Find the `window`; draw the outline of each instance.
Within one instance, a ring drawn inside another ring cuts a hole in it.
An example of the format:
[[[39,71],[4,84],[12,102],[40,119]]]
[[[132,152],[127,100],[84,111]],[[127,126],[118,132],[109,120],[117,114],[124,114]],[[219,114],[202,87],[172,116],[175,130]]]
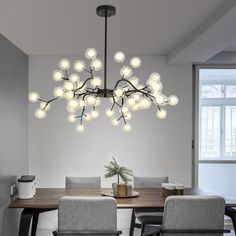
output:
[[[220,156],[220,107],[214,106],[203,106],[201,109],[201,153],[200,151],[202,159],[203,158],[219,158]]]
[[[236,69],[231,69],[221,68],[223,69],[200,68],[199,71],[199,160],[229,160],[236,159]]]

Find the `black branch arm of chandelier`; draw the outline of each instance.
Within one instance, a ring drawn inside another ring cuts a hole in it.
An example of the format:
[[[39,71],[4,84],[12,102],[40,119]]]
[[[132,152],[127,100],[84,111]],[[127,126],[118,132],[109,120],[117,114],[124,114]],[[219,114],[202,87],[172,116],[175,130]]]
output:
[[[111,107],[112,111],[115,107],[116,104],[120,109],[124,104],[124,100],[131,96],[135,93],[139,93],[142,94],[152,101],[153,101],[154,96],[151,95],[151,90],[148,89],[148,85],[140,89],[136,88],[129,80],[125,79],[122,77],[121,79],[117,81],[113,89],[111,90],[113,91],[117,88],[120,83],[125,82],[131,86],[124,94],[126,98],[122,97],[121,101],[121,105],[120,103],[116,101],[115,96],[112,96],[113,103]],[[94,89],[90,88],[92,90],[86,89],[85,92],[77,93],[76,92],[86,87],[87,83],[91,80],[93,79],[93,71],[91,67],[90,70],[85,70],[91,74],[91,77],[87,78],[80,87],[76,88],[77,89],[72,90],[74,94],[74,98],[76,96],[78,100],[81,96],[83,101],[85,101],[86,97],[87,96],[91,95],[91,94],[96,96],[97,98],[97,90],[99,90],[98,86]],[[80,115],[75,116],[76,119],[80,119],[80,122],[82,125],[83,121],[83,117],[87,117],[86,110],[86,106],[83,106],[82,110]],[[44,108],[42,109],[46,109],[49,104],[59,99],[60,99],[60,97],[56,97],[48,100],[42,99],[38,99],[46,103]],[[118,122],[122,117],[125,124],[127,123],[125,118],[126,116],[121,110],[121,116],[117,118]],[[65,77],[62,78],[65,80],[69,80],[67,76],[68,73],[65,69],[64,73]],[[93,106],[93,110],[96,110],[95,106]],[[157,103],[158,109],[160,109],[160,107]],[[127,86],[128,85],[124,86],[127,87]]]

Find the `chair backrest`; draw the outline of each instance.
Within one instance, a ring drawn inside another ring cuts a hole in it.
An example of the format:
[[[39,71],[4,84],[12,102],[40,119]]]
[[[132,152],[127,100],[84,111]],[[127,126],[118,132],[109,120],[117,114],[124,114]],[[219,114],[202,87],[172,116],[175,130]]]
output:
[[[173,230],[181,231],[182,230],[223,230],[224,228],[225,201],[222,197],[216,196],[171,196],[166,199],[163,218],[163,223],[162,227],[164,231]],[[201,235],[203,234],[190,233],[188,235]],[[164,235],[174,235],[172,233],[164,233]],[[186,235],[180,233],[175,235]],[[223,235],[223,233],[219,233],[216,235]]]
[[[115,199],[110,197],[69,197],[67,196],[60,199],[59,203],[58,214],[58,231],[59,235],[67,234],[80,233],[79,235],[83,235],[83,232],[93,236],[92,232],[116,232],[117,228],[117,208]],[[110,234],[115,236],[116,234]]]
[[[163,187],[160,185],[163,183],[169,183],[168,178],[167,176],[163,177],[144,177],[134,176],[133,178],[134,188],[159,188]]]
[[[90,188],[92,189],[97,188],[101,188],[101,178],[99,177],[70,177],[66,176],[65,181],[65,187],[68,188]]]

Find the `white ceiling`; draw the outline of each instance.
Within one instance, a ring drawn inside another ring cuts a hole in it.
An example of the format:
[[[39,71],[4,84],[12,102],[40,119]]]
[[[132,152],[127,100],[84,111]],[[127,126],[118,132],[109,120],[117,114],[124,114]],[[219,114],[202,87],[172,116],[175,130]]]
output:
[[[74,55],[84,53],[85,49],[92,46],[98,49],[99,54],[103,54],[103,31],[104,29],[103,18],[96,16],[95,11],[96,7],[101,4],[111,4],[117,6],[117,15],[109,20],[109,51],[111,55],[118,50],[122,50],[128,54],[145,55],[166,55],[191,33],[193,30],[227,0],[119,0],[106,0],[108,1],[95,0],[0,0],[0,32],[26,53],[30,55]]]

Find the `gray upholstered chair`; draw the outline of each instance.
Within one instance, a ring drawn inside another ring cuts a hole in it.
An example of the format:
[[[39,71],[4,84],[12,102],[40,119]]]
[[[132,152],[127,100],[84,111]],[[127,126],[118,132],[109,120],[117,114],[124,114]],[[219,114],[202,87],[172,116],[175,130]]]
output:
[[[142,235],[155,235],[174,236],[178,235],[193,236],[212,235],[216,236],[223,236],[223,233],[229,231],[224,231],[224,221],[225,205],[225,201],[222,197],[214,196],[171,196],[166,199],[163,217],[163,222],[161,227],[157,226],[156,230],[149,230],[147,225],[145,230],[146,232]]]
[[[117,231],[117,208],[115,199],[110,197],[67,197],[60,198],[58,212],[58,231],[53,233],[58,236],[81,235],[105,235],[114,236],[122,233]]]
[[[146,210],[141,208],[137,208],[132,211],[132,214],[130,228],[130,234],[128,235],[133,235],[134,231],[134,228],[142,228],[142,233],[143,231],[144,226],[143,228],[141,223],[136,222],[136,219],[140,219],[141,216],[144,223],[144,219],[149,222],[152,220],[154,221],[153,223],[157,224],[157,223],[161,224],[162,222],[163,210],[154,209]],[[134,186],[134,188],[161,188],[162,183],[168,183],[168,177],[142,177],[134,176],[133,180]]]
[[[90,188],[92,189],[97,188],[101,188],[101,178],[99,177],[70,177],[66,176],[65,181],[65,187],[68,188]]]

